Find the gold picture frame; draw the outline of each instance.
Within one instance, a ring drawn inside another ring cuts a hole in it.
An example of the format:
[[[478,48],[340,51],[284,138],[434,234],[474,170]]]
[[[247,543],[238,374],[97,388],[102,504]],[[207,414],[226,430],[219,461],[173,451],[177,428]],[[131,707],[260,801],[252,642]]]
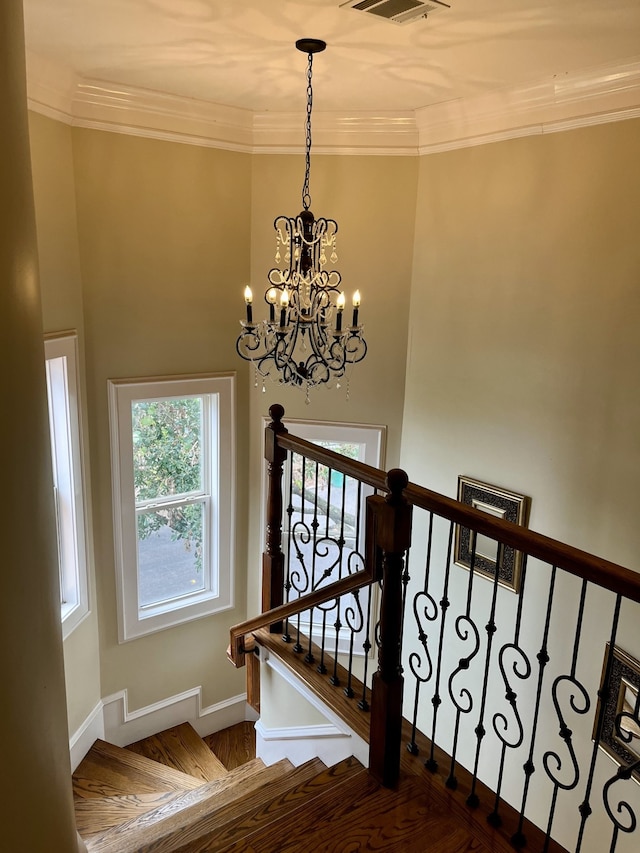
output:
[[[501,488],[460,474],[458,478],[458,501],[497,517],[527,527],[529,517],[531,500],[528,496]],[[477,534],[475,547],[474,572],[493,581],[498,573],[498,584],[516,593],[520,592],[523,558],[523,553],[507,546],[503,548],[501,564],[497,567],[497,542],[481,534]],[[457,524],[455,532],[454,563],[470,571],[472,559],[472,538],[470,529]]]
[[[593,740],[597,734],[598,721],[603,713],[602,726],[599,745],[618,765],[626,767],[640,761],[640,724],[636,712],[640,690],[640,662],[619,647],[614,646],[612,655],[608,694],[602,707],[603,699],[599,698],[594,721]],[[609,654],[610,644],[607,642],[604,653],[600,693],[604,685]],[[632,775],[636,782],[640,782],[640,770]],[[626,714],[620,721],[620,727],[615,724],[620,714]]]

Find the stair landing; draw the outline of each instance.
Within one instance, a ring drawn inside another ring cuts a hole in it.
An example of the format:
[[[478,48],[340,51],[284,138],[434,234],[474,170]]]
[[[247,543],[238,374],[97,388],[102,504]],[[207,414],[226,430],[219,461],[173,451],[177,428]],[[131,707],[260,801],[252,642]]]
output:
[[[225,766],[211,750],[190,724],[186,722],[127,746],[128,750],[172,768],[202,781],[212,781],[226,775],[228,771]]]

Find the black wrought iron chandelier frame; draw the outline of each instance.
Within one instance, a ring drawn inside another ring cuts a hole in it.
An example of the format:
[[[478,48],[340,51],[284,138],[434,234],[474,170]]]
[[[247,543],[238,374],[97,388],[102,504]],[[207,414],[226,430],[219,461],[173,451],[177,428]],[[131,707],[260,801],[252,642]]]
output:
[[[276,265],[268,273],[269,285],[263,296],[270,316],[265,320],[254,323],[250,288],[245,291],[247,318],[241,321],[242,331],[236,342],[237,353],[244,359],[255,363],[256,379],[276,376],[278,382],[308,389],[344,377],[348,365],[362,361],[367,352],[367,345],[362,335],[363,327],[359,323],[360,291],[354,294],[352,324],[343,327],[345,298],[341,288],[342,277],[338,270],[324,268],[337,262],[336,241],[338,226],[335,220],[322,217],[316,219],[311,211],[310,176],[313,55],[325,49],[325,42],[314,39],[301,39],[296,42],[296,48],[308,54],[305,165],[305,172],[302,190],[302,211],[296,217],[278,216],[274,222],[276,237]]]

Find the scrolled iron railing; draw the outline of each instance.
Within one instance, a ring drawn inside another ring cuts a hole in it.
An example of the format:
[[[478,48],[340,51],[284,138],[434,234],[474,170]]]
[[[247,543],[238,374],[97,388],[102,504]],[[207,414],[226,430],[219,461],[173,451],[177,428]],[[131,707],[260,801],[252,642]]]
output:
[[[542,830],[534,839],[541,851],[564,849],[580,853],[629,853],[638,849],[637,818],[640,808],[640,690],[620,678],[616,647],[618,634],[640,641],[640,574],[408,482],[403,471],[385,473],[288,434],[282,422],[283,408],[273,405],[266,440],[269,483],[266,550],[263,559],[263,609],[267,612],[232,630],[232,659],[241,664],[244,637],[266,624],[329,678],[370,717],[370,772],[385,785],[395,786],[399,773],[403,711],[410,723],[407,751],[452,792],[463,777],[464,798],[469,812],[506,832],[514,849],[531,848],[530,821]],[[496,542],[496,565],[509,547],[524,555],[518,594],[501,587],[498,570],[488,579],[473,571],[479,534]],[[465,569],[454,563],[455,526],[469,529],[470,565]],[[282,490],[283,468],[287,455],[301,458],[302,482],[294,505],[291,470]],[[345,516],[347,487],[357,496],[351,516],[352,540],[347,544]],[[364,692],[356,696],[351,684],[355,657]],[[336,684],[337,658],[347,663],[347,684]],[[600,747],[607,738],[615,744],[618,767]],[[378,670],[370,677],[370,650],[377,650]],[[612,691],[624,683],[624,708]],[[319,659],[312,659],[311,644],[315,638],[320,648]],[[369,708],[367,685],[372,688]]]

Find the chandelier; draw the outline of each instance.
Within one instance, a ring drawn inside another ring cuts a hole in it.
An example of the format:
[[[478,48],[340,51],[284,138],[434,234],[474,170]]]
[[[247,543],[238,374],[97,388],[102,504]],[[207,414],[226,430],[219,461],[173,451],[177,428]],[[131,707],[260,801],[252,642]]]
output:
[[[315,218],[311,210],[310,181],[311,119],[313,99],[312,80],[313,54],[325,50],[326,42],[315,39],[299,39],[295,47],[308,55],[305,164],[305,172],[302,190],[302,210],[296,217],[278,216],[274,222],[276,237],[275,267],[269,271],[264,300],[268,309],[268,319],[256,322],[253,318],[253,295],[250,286],[245,287],[246,320],[241,320],[242,331],[236,342],[237,354],[254,364],[256,386],[261,376],[263,392],[267,378],[305,390],[308,403],[310,388],[326,384],[335,379],[337,388],[349,365],[359,362],[366,356],[367,348],[359,321],[360,294],[357,289],[352,297],[353,312],[350,326],[344,317],[346,297],[341,288],[341,274],[333,266],[337,261],[336,240],[338,225],[334,219]]]

